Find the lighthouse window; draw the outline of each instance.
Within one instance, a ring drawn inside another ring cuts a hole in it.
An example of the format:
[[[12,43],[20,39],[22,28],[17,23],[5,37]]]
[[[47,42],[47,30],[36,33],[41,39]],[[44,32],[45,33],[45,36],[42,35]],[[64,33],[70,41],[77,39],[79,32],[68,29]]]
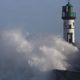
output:
[[[66,8],[66,12],[68,12],[68,5]]]
[[[65,12],[64,13],[63,11],[62,16],[65,17]]]
[[[71,29],[71,25],[69,25],[69,29]]]
[[[64,21],[64,26],[66,26],[66,23]]]
[[[76,25],[74,23],[73,21],[73,25]]]
[[[72,43],[72,33],[68,33],[67,36],[68,42],[71,43]]]

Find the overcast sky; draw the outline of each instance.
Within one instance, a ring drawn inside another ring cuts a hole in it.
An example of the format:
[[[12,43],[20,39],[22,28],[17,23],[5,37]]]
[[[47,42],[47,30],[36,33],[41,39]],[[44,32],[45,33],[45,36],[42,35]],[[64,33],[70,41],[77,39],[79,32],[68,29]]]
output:
[[[62,35],[63,26],[63,22],[61,18],[61,16],[62,6],[66,4],[67,2],[67,0],[0,0],[0,28],[5,29],[21,28],[28,32],[35,33],[49,33]],[[79,28],[80,30],[79,24],[80,26],[80,0],[71,0],[71,2],[73,5],[77,14],[76,24],[77,32],[79,32],[80,31]],[[79,36],[79,33],[78,34]]]

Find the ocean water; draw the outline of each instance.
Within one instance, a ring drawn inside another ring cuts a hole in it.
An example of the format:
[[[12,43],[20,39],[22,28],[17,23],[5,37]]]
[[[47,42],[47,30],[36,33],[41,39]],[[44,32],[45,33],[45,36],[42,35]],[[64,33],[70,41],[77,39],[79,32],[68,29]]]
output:
[[[53,78],[52,80],[55,80],[55,72],[52,73],[51,71],[56,69],[59,70],[68,70],[72,71],[79,70],[79,55],[80,57],[79,51],[77,47],[70,44],[69,44],[63,40],[60,36],[56,35],[33,35],[30,33],[24,32],[20,30],[7,30],[9,31],[4,30],[0,32],[0,80],[49,80],[49,79],[52,74]]]

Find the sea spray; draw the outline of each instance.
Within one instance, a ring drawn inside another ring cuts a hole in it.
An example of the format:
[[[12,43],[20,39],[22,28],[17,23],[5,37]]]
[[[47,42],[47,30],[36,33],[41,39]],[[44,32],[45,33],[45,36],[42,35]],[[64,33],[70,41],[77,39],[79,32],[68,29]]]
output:
[[[0,34],[0,79],[3,80],[3,79],[6,80],[47,80],[51,73],[50,71],[53,70],[57,69],[62,70],[75,70],[75,62],[78,56],[78,49],[70,44],[69,44],[62,39],[63,38],[53,36],[53,35],[44,36],[40,37],[39,36],[34,39],[32,38],[36,35],[31,36],[33,35],[27,35],[21,31],[9,30],[11,31],[2,31]],[[54,75],[54,80],[55,80],[55,76]]]

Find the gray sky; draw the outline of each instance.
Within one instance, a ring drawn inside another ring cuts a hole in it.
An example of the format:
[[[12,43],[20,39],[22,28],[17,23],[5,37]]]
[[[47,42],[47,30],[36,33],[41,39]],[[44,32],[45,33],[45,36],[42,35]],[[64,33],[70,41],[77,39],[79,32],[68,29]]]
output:
[[[62,6],[66,4],[67,2],[67,0],[0,0],[0,28],[5,29],[21,28],[28,32],[35,33],[50,33],[62,35],[63,26],[63,22],[61,18],[61,14]],[[80,21],[79,23],[80,19],[80,0],[71,0],[71,2],[73,5],[77,14],[76,24],[76,28],[77,32],[79,32],[80,31],[79,29]],[[79,33],[76,34],[80,35],[79,34]]]

